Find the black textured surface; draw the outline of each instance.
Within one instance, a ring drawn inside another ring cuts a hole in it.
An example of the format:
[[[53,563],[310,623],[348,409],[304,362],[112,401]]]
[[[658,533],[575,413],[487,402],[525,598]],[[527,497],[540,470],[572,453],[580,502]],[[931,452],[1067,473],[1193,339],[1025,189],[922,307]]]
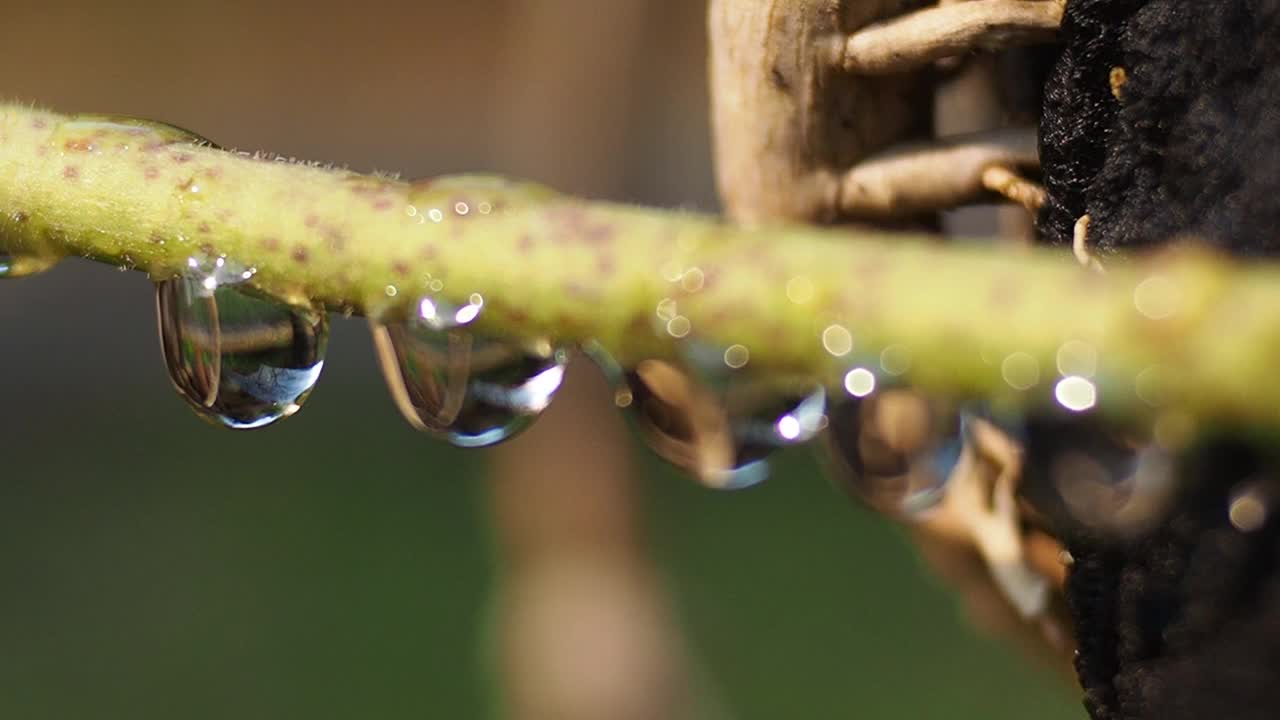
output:
[[[1046,243],[1070,243],[1074,222],[1085,213],[1091,215],[1090,243],[1104,251],[1152,246],[1189,233],[1237,254],[1280,255],[1280,45],[1280,0],[1072,0],[1068,5],[1062,33],[1063,52],[1047,83],[1041,130],[1042,161],[1050,200],[1041,217],[1041,231]],[[1110,73],[1115,67],[1123,67],[1128,77],[1119,100],[1111,92]]]
[[[1050,201],[1040,217],[1042,240],[1069,245],[1077,218],[1090,214],[1090,245],[1104,252],[1148,248],[1189,234],[1236,255],[1280,255],[1280,0],[1069,0],[1062,35],[1063,50],[1046,83],[1041,128],[1042,165]],[[1123,546],[1080,537],[1070,543],[1077,564],[1067,587],[1081,645],[1077,665],[1089,713],[1097,720],[1248,720],[1280,717],[1280,521],[1273,517],[1259,532],[1243,533],[1232,526],[1226,513],[1237,484],[1276,471],[1246,444],[1224,441],[1192,458],[1183,472],[1192,489],[1158,532]],[[1128,77],[1118,99],[1111,90],[1111,72],[1120,66]]]
[[[1247,447],[1235,442],[1220,442],[1192,456],[1183,471],[1192,489],[1163,528],[1126,547],[1078,539],[1071,546],[1077,561],[1067,587],[1081,645],[1076,665],[1085,693],[1085,703],[1094,720],[1185,720],[1209,718],[1248,720],[1280,717],[1280,581],[1280,523],[1273,515],[1260,530],[1245,533],[1232,525],[1228,516],[1232,497],[1245,483],[1276,483],[1263,479],[1268,463]]]

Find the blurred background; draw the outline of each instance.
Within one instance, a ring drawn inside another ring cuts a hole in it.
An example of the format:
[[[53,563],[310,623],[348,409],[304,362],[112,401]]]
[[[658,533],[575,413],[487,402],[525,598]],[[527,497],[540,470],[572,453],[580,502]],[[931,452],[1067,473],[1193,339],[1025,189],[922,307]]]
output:
[[[646,454],[623,425],[595,368],[578,362],[561,397],[534,430],[497,451],[463,452],[433,443],[401,422],[377,373],[364,321],[335,319],[325,378],[301,415],[265,432],[234,434],[197,421],[169,386],[156,341],[152,290],[144,276],[71,260],[47,275],[0,285],[0,717],[16,720],[87,718],[846,718],[1082,718],[1069,683],[967,623],[961,601],[924,568],[903,531],[846,501],[825,482],[817,453],[804,449],[779,456],[773,481],[737,495],[703,490]],[[0,16],[0,95],[62,111],[124,112],[191,128],[222,145],[418,176],[490,170],[530,178],[588,197],[715,211],[707,123],[703,3],[696,0],[499,0],[278,4],[137,3],[129,11],[101,3],[7,1]]]

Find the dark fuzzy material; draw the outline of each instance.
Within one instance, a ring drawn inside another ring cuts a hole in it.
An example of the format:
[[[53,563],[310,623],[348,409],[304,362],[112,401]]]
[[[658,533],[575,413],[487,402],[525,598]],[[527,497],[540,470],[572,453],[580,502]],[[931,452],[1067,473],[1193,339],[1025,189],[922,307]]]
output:
[[[1068,593],[1080,640],[1077,669],[1085,694],[1085,704],[1094,720],[1201,720],[1205,718],[1249,720],[1280,717],[1280,559],[1280,521],[1273,513],[1261,530],[1243,533],[1229,522],[1232,495],[1245,483],[1259,482],[1269,463],[1238,442],[1218,442],[1190,457],[1182,479],[1192,488],[1167,523],[1154,533],[1125,547],[1077,538],[1070,547],[1077,561],[1069,581]],[[1272,479],[1268,487],[1273,494],[1279,487]]]
[[[1041,130],[1042,161],[1050,200],[1039,221],[1046,242],[1069,245],[1075,220],[1086,213],[1091,216],[1090,243],[1103,251],[1148,247],[1189,233],[1237,254],[1280,255],[1280,0],[1070,0],[1062,33],[1064,51],[1047,84]],[[1111,93],[1110,72],[1123,67],[1128,78],[1119,100]]]
[[[1236,255],[1280,256],[1280,0],[1069,0],[1062,34],[1063,50],[1046,83],[1041,128],[1042,165],[1049,201],[1039,220],[1044,242],[1069,245],[1077,218],[1091,215],[1090,245],[1104,252],[1145,248],[1191,234]],[[1077,666],[1089,713],[1096,720],[1248,720],[1280,717],[1280,519],[1273,517],[1259,532],[1243,533],[1232,526],[1227,515],[1231,495],[1239,483],[1276,469],[1243,443],[1230,442],[1196,455],[1182,471],[1192,489],[1164,526],[1140,540],[1123,546],[1079,537],[1069,543],[1077,562],[1067,587],[1081,646]],[[1113,95],[1109,76],[1117,66],[1128,74],[1119,99]]]

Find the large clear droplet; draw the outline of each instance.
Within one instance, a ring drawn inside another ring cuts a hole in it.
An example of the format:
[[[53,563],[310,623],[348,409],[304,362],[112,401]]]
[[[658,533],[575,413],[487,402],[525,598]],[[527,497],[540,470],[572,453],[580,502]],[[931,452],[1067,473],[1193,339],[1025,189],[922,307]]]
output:
[[[1024,479],[1021,494],[1062,533],[1085,531],[1130,535],[1144,531],[1163,516],[1176,490],[1175,465],[1172,455],[1157,445],[1117,430],[1096,412],[1072,413],[1046,411],[1030,415],[1023,423],[1024,451]]]
[[[942,402],[933,400],[916,391],[903,388],[884,388],[863,398],[849,398],[831,410],[828,438],[833,464],[834,481],[848,492],[877,510],[893,516],[914,516],[935,506],[943,498],[948,480],[960,458],[964,443],[961,415]]]
[[[29,276],[45,271],[57,264],[59,258],[19,255],[12,255],[0,250],[0,279],[9,279]]]
[[[174,386],[201,417],[233,429],[260,428],[298,412],[321,375],[329,332],[325,313],[288,305],[243,291],[239,286],[253,272],[237,268],[222,258],[206,264],[192,260],[188,275],[156,285],[159,329],[164,360]]]
[[[719,489],[741,489],[762,482],[769,474],[765,458],[776,449],[805,442],[820,431],[825,416],[826,392],[819,386],[786,383],[755,377],[745,371],[733,373],[726,381],[712,385],[699,380],[697,375],[678,363],[662,360],[645,360],[621,374],[625,384],[616,395],[619,404],[627,407],[649,446],[662,458],[695,476],[702,484]]]
[[[79,114],[74,118],[60,123],[51,136],[51,142],[60,149],[70,152],[96,152],[108,149],[118,150],[124,147],[144,146],[150,143],[177,144],[188,144],[218,149],[218,146],[201,136],[186,129],[158,121],[124,115],[108,114]]]
[[[504,441],[528,427],[548,406],[561,385],[568,360],[568,352],[547,341],[517,342],[486,337],[467,328],[482,312],[483,299],[474,295],[468,304],[457,306],[432,298],[421,300],[414,314],[404,321],[371,324],[383,376],[401,413],[416,428],[461,447],[485,447]]]

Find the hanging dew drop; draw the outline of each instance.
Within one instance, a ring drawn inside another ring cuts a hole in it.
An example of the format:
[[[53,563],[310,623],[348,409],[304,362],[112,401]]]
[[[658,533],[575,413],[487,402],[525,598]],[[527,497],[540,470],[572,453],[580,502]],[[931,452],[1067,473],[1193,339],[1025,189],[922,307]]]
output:
[[[756,376],[746,371],[733,371],[730,377],[710,381],[680,363],[662,360],[646,360],[620,374],[618,396],[626,398],[625,406],[647,443],[659,456],[693,475],[703,484],[716,489],[741,489],[755,485],[768,478],[767,456],[779,448],[806,442],[821,429],[825,415],[826,396],[823,388]]]
[[[297,413],[319,379],[327,346],[328,328],[326,315],[247,293],[241,287],[254,272],[219,258],[211,261],[189,260],[187,273],[180,278],[157,283],[157,310],[163,358],[174,386],[200,417],[233,429],[256,429]]]
[[[54,254],[30,252],[18,253],[0,249],[0,279],[13,279],[38,274],[51,268],[59,262],[60,258]],[[30,216],[23,212],[9,212],[0,210],[0,237],[5,237],[30,220]]]
[[[860,393],[872,383],[852,383],[849,397],[831,410],[828,441],[834,481],[851,495],[883,513],[897,517],[913,517],[937,505],[942,499],[964,447],[963,417],[943,402],[932,400],[913,390],[898,386]]]
[[[779,449],[809,441],[825,426],[826,392],[820,385],[801,379],[759,373],[749,369],[750,348],[735,344],[723,349],[686,340],[679,344],[682,360],[649,359],[623,369],[599,343],[587,342],[583,348],[615,386],[615,404],[628,415],[649,447],[660,457],[695,477],[701,484],[715,489],[732,490],[748,488],[765,481],[769,474],[768,455]]]
[[[51,136],[50,143],[60,150],[75,153],[103,152],[107,150],[142,149],[154,144],[175,145],[190,145],[214,148],[218,146],[194,132],[166,123],[123,115],[107,114],[78,114],[76,117],[60,124]]]
[[[1023,496],[1061,532],[1069,534],[1082,531],[1131,536],[1145,531],[1162,518],[1177,490],[1175,458],[1172,453],[1134,433],[1112,426],[1097,410],[1081,411],[1068,407],[1064,409],[1040,410],[1029,415],[1022,423],[1025,451]]]
[[[45,271],[57,264],[59,258],[23,255],[12,255],[0,250],[0,279],[14,279],[34,275]]]
[[[371,321],[376,350],[387,385],[401,413],[414,427],[460,447],[487,447],[506,440],[528,427],[548,407],[560,387],[568,361],[568,352],[546,341],[516,342],[491,338],[467,328],[482,314],[483,298],[474,294],[466,304],[454,305],[435,298],[423,298],[407,320],[383,323]]]

